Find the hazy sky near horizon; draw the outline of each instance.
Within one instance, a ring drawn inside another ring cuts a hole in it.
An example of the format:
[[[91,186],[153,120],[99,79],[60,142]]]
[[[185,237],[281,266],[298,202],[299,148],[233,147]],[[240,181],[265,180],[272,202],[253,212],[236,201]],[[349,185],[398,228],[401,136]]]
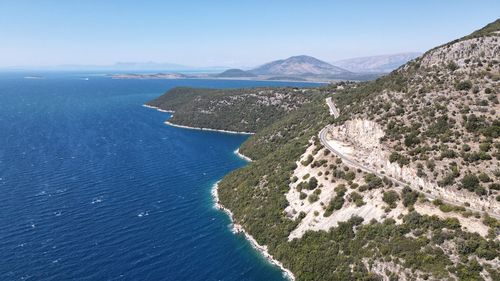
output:
[[[87,0],[83,1],[67,0],[62,1],[50,0],[0,0],[0,67],[17,66],[46,66],[68,64],[105,65],[120,62],[144,62],[149,61],[197,66],[253,66],[269,61],[294,55],[307,54],[329,62],[345,58],[415,51],[423,51],[467,34],[499,18],[500,0],[435,0],[401,1],[394,0],[314,1],[278,0],[256,1],[199,1],[191,0],[175,1]]]

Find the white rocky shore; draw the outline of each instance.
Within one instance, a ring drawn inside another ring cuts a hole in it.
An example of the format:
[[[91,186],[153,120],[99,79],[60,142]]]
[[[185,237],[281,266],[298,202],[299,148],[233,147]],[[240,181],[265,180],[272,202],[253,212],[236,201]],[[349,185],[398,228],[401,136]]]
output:
[[[253,160],[249,157],[244,155],[239,152],[239,148],[233,152],[235,153],[235,154],[242,159],[247,161],[248,162],[252,162]]]
[[[242,132],[236,131],[222,130],[209,128],[195,127],[188,126],[175,124],[168,121],[165,121],[164,123],[171,126],[180,128],[197,130],[208,131],[212,131],[225,133],[236,134],[244,134],[251,135],[255,133],[249,132]]]
[[[170,113],[174,113],[174,111],[166,110],[153,106],[145,104],[143,106],[148,108],[155,109],[161,112]]]
[[[163,122],[170,126],[187,129],[199,130],[208,131],[212,131],[225,133],[236,134],[244,134],[251,135],[255,133],[251,132],[242,132],[238,131],[222,130],[209,128],[195,127],[188,126],[175,124],[168,121]],[[176,112],[169,110],[164,110],[160,108],[153,106],[145,104],[142,106],[149,108],[155,109],[161,112],[170,113],[172,114]]]
[[[274,258],[269,252],[266,245],[261,245],[256,241],[254,237],[247,232],[240,224],[235,223],[233,213],[228,209],[223,206],[220,202],[218,194],[218,185],[219,181],[213,185],[212,190],[212,195],[214,202],[214,207],[225,212],[229,217],[232,223],[232,232],[236,234],[237,233],[242,233],[255,249],[259,251],[269,262],[279,267],[283,272],[286,277],[290,280],[295,281],[296,279],[294,275],[291,271],[284,267],[282,263]]]

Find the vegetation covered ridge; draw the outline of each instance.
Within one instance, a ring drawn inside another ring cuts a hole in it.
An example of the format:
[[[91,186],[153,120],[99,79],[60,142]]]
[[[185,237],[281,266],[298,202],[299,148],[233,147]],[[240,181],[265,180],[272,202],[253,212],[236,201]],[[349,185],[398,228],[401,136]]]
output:
[[[146,104],[165,110],[176,112],[168,122],[178,125],[193,127],[242,132],[255,132],[269,125],[303,105],[311,102],[311,98],[317,90],[313,89],[303,89],[286,87],[282,88],[255,88],[233,89],[209,89],[178,87],[171,90]]]

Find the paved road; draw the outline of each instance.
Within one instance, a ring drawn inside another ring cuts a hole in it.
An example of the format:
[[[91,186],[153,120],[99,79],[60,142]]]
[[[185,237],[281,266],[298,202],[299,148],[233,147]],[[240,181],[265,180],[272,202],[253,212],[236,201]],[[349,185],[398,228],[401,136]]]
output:
[[[392,182],[396,184],[395,188],[401,190],[406,186],[408,186],[418,192],[422,194],[427,198],[432,200],[439,199],[447,204],[456,205],[460,206],[462,204],[458,202],[453,202],[432,194],[430,194],[414,188],[406,183],[402,181],[392,177],[385,174],[382,174],[370,168],[364,166],[360,163],[348,157],[335,149],[328,143],[327,138],[327,133],[331,125],[328,125],[319,132],[319,138],[322,145],[329,150],[334,154],[343,160],[344,163],[356,169],[359,169],[366,172],[374,174],[382,178],[385,177],[392,181]],[[331,98],[327,98],[326,101],[330,109],[331,115],[334,115],[337,119],[339,113],[332,101]],[[472,207],[465,207],[465,209],[472,211],[481,213],[486,211]],[[490,216],[500,220],[500,215],[498,214],[487,212]]]
[[[333,102],[331,97],[327,97],[329,98],[326,98],[326,102],[329,108],[330,114],[331,115],[332,115],[336,118],[340,117],[338,116],[340,115],[338,110]]]

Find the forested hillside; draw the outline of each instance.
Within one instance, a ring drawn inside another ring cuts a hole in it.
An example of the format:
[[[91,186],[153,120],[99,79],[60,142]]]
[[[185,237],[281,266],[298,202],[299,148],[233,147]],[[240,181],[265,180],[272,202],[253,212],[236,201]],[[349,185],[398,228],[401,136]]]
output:
[[[175,113],[169,122],[179,125],[244,132],[255,132],[267,126],[303,105],[309,103],[316,90],[292,88],[258,88],[236,89],[210,89],[188,88],[175,88],[147,104],[165,110],[174,111]]]

